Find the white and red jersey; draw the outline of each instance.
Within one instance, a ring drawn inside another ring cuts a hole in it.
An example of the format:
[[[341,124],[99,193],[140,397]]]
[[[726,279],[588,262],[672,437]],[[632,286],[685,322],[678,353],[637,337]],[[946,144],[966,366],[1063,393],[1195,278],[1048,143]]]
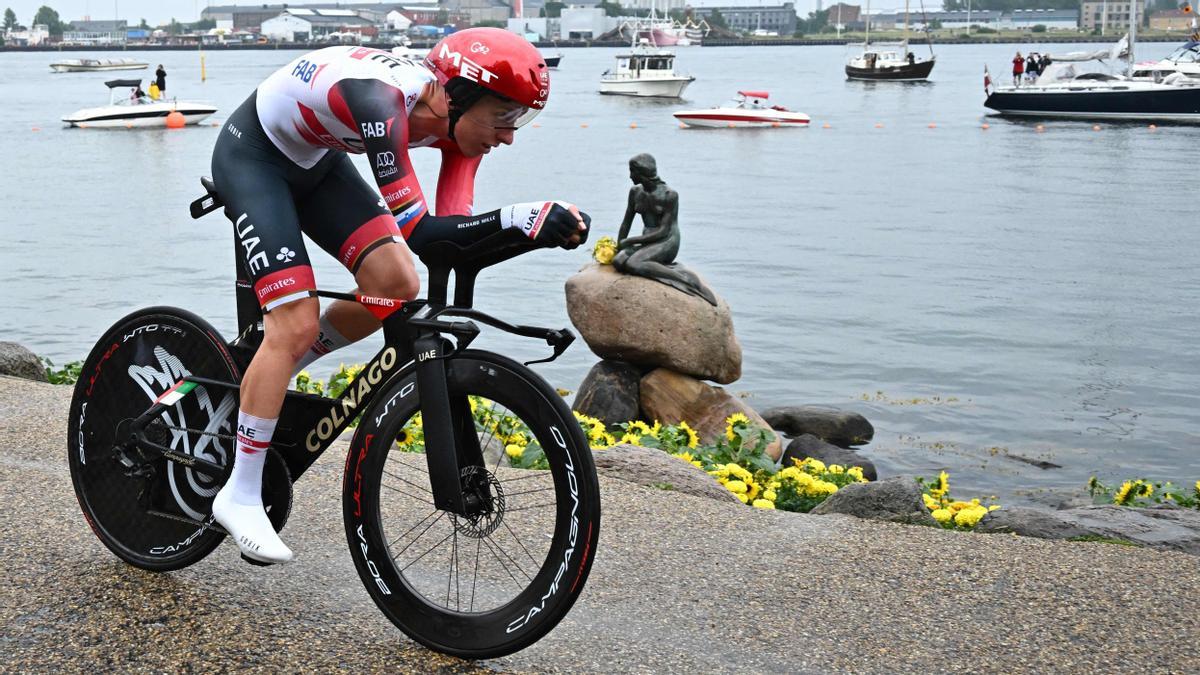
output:
[[[272,74],[257,88],[256,103],[259,121],[269,139],[288,158],[302,168],[310,168],[331,150],[368,155],[377,185],[405,235],[428,210],[407,153],[410,147],[434,146],[442,150],[442,165],[437,194],[439,215],[471,215],[475,177],[480,158],[465,158],[453,142],[430,138],[410,139],[407,119],[426,87],[436,80],[431,72],[419,63],[386,51],[352,46],[334,46],[306,53]]]

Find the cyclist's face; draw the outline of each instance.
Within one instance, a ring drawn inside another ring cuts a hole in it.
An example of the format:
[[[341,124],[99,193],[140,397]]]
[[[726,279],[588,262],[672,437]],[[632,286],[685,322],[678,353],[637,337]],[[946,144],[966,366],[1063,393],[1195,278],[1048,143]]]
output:
[[[525,111],[524,106],[489,95],[485,95],[461,116],[455,127],[455,138],[464,155],[471,157],[487,154],[493,148],[510,144],[514,141],[515,128],[512,121]]]

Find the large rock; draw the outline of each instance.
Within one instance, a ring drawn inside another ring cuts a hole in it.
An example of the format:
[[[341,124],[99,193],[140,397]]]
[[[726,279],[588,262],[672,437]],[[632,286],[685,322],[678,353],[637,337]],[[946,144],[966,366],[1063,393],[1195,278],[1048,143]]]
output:
[[[864,477],[871,481],[877,480],[877,471],[873,463],[853,450],[846,449],[826,442],[810,434],[804,434],[790,442],[784,451],[783,466],[790,466],[792,458],[802,460],[807,457],[819,460],[827,464],[838,464],[847,468],[857,466],[862,468]]]
[[[933,525],[937,524],[924,504],[921,491],[914,478],[910,476],[900,476],[876,482],[850,484],[841,488],[812,510],[812,514],[846,514],[865,519],[924,525]]]
[[[594,353],[601,357],[651,367],[664,367],[699,378],[727,384],[741,378],[742,352],[734,331],[729,307],[721,298],[715,308],[704,300],[649,279],[620,273],[608,265],[592,264],[568,279],[566,284],[567,309],[571,320]]]
[[[597,470],[601,474],[645,486],[656,487],[717,500],[740,503],[736,496],[701,469],[687,462],[669,455],[661,450],[630,445],[617,445],[593,453]]]
[[[860,414],[821,406],[779,406],[763,411],[762,416],[773,428],[789,437],[798,437],[806,434],[810,434],[827,442],[843,447],[847,447],[866,444],[872,440],[874,432],[873,427],[867,419]]]
[[[643,377],[640,384],[640,399],[643,416],[648,421],[656,420],[666,424],[676,424],[683,420],[697,432],[703,442],[711,443],[724,434],[727,418],[735,413],[743,413],[751,423],[769,431],[770,427],[755,411],[742,401],[730,395],[722,388],[709,385],[694,378],[660,367]],[[771,431],[773,439],[766,449],[767,454],[774,460],[778,460],[782,452],[782,442]]]
[[[36,355],[18,343],[0,341],[0,375],[6,375],[44,382],[48,380],[44,366]]]
[[[574,410],[601,420],[608,426],[637,419],[639,411],[639,384],[642,374],[636,366],[618,361],[602,360],[592,367],[580,385],[572,406]]]
[[[1028,536],[1059,539],[1089,535],[1128,541],[1150,547],[1175,550],[1200,556],[1200,511],[1165,505],[1135,508],[1112,505],[1095,505],[1050,512],[1016,508],[998,510],[988,514],[977,526],[977,530],[985,532],[1011,532]]]

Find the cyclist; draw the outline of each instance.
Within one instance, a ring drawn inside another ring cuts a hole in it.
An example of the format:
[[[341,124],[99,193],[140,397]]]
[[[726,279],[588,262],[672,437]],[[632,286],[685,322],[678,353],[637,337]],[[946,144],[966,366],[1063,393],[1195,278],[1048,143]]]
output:
[[[357,47],[331,47],[306,54],[269,76],[229,119],[218,138],[212,158],[213,178],[241,245],[245,267],[264,312],[264,337],[241,382],[236,456],[231,477],[213,500],[213,514],[247,557],[263,562],[287,562],[293,555],[270,526],[261,501],[261,472],[292,371],[324,330],[357,340],[379,326],[371,313],[354,303],[338,308],[343,321],[320,320],[314,280],[301,232],[348,267],[364,295],[412,300],[420,287],[411,254],[432,241],[471,242],[503,228],[517,228],[538,242],[572,249],[586,239],[588,218],[573,205],[553,200],[516,204],[475,216],[470,215],[474,173],[483,154],[513,141],[514,132],[544,108],[549,92],[548,69],[535,48],[521,37],[500,29],[484,28],[456,32],[435,45],[423,65],[384,51]],[[427,145],[442,148],[443,160],[437,193],[438,215],[430,213],[408,156],[408,148]],[[346,153],[366,153],[377,187],[371,187],[356,171]]]

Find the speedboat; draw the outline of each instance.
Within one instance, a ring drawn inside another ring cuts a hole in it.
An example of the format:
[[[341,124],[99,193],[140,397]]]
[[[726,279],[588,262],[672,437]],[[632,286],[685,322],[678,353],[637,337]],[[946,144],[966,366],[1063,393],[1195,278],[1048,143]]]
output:
[[[674,117],[684,124],[694,127],[806,127],[810,121],[809,116],[801,112],[795,112],[778,105],[767,105],[769,92],[741,90],[733,101],[723,106],[700,110],[681,111],[674,113]]]
[[[680,98],[685,88],[695,80],[694,76],[679,74],[674,69],[675,54],[670,51],[640,46],[635,48],[629,53],[617,55],[617,67],[602,74],[599,89],[600,94],[621,95],[643,97]]]
[[[166,127],[168,114],[176,112],[182,114],[185,125],[194,125],[214,114],[218,109],[210,104],[177,100],[155,101],[140,94],[141,79],[121,79],[104,82],[110,91],[110,105],[83,109],[63,117],[62,121],[72,127],[122,128],[139,127]],[[120,92],[127,89],[131,92],[127,97]]]
[[[120,59],[73,59],[58,61],[51,64],[50,68],[55,72],[80,72],[122,70],[136,70],[148,68],[148,63],[126,58]]]

